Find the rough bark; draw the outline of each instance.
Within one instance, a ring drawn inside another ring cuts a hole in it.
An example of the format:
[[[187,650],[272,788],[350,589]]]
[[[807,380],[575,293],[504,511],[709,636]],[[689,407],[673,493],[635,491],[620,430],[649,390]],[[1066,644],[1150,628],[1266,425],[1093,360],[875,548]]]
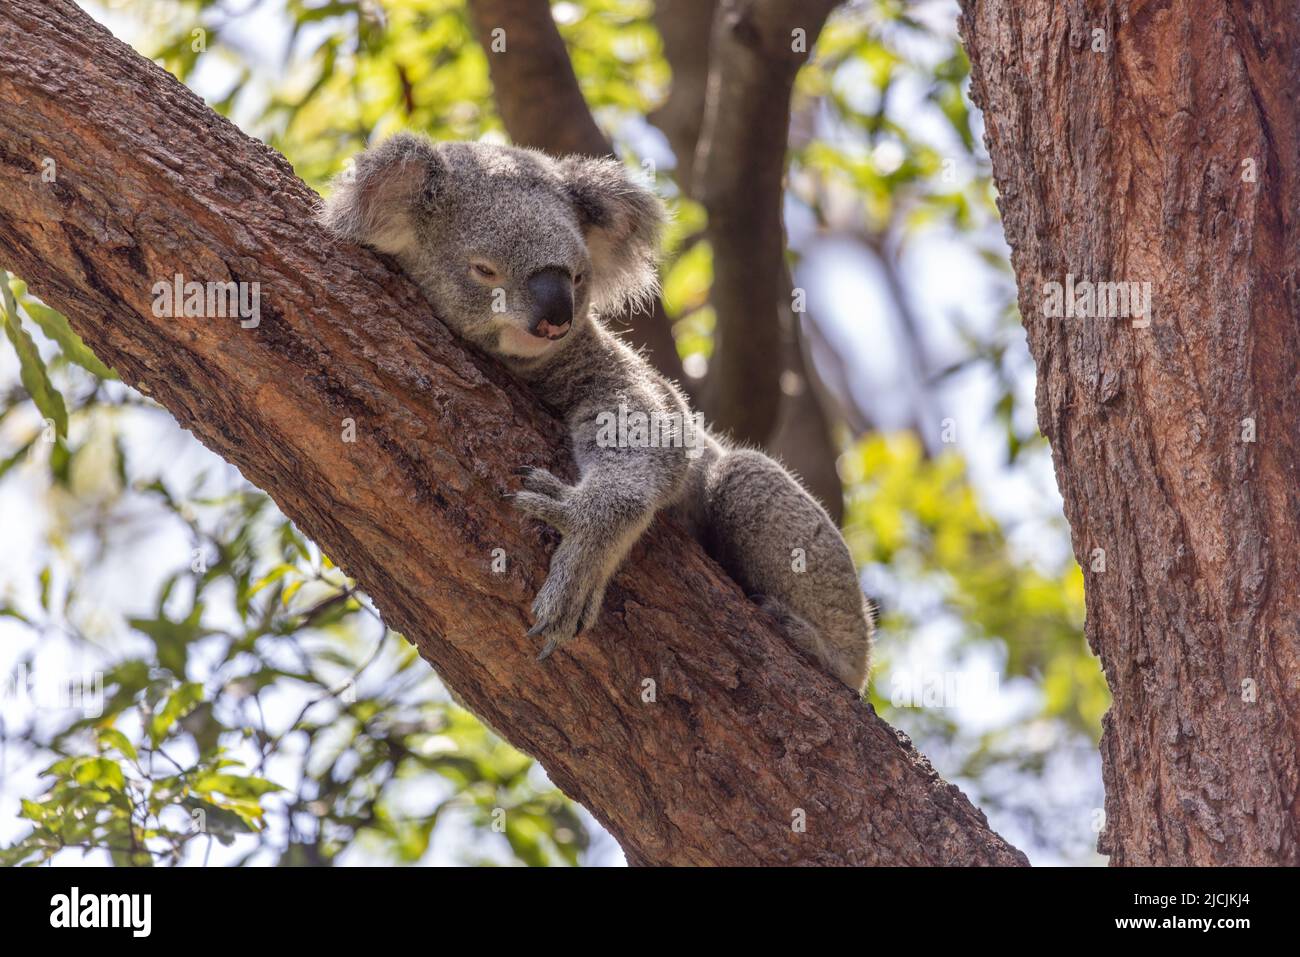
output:
[[[469,0],[468,6],[475,30],[487,56],[495,103],[513,143],[557,155],[582,154],[595,156],[614,155],[614,148],[595,122],[581,89],[562,38],[553,19],[549,0]],[[689,388],[691,384],[684,376],[669,317],[657,295],[649,309],[629,310],[618,316],[608,317],[611,324],[637,346],[645,348],[653,365],[663,374]],[[503,31],[504,49],[494,48],[494,32]]]
[[[1114,698],[1102,739],[1107,822],[1098,847],[1116,864],[1300,864],[1300,597],[1294,568],[1300,551],[1300,180],[1300,8],[1291,0],[1169,2],[1057,2],[1053,0],[965,0],[962,23],[1020,289],[1020,307],[1038,370],[1038,419],[1051,444],[1077,556],[1087,575],[1087,639],[1102,661]],[[1123,319],[1059,319],[1044,315],[1044,283],[1064,281],[1068,272],[1080,280],[1151,282],[1152,316],[1148,328]]]
[[[537,757],[559,787],[592,810],[636,864],[1017,864],[1025,858],[990,830],[982,814],[853,694],[797,655],[731,581],[677,528],[659,522],[613,583],[596,629],[543,664],[525,633],[529,601],[544,577],[551,538],[500,501],[512,466],[531,463],[570,473],[558,426],[500,367],[463,349],[391,263],[358,248],[332,247],[310,221],[317,197],[275,152],[241,133],[168,75],[118,42],[67,0],[7,0],[0,8],[0,259],[68,317],[99,356],[173,412],[180,423],[264,490],[370,594],[390,625],[402,632],[468,703],[519,747]],[[191,280],[261,282],[262,323],[244,330],[236,319],[161,319],[153,316],[151,287],[179,272]],[[45,156],[57,161],[57,182],[42,182]],[[345,417],[356,422],[356,442],[339,440]],[[506,573],[491,571],[494,548],[508,556]],[[806,830],[791,827],[802,808]],[[652,679],[655,701],[642,699]]]

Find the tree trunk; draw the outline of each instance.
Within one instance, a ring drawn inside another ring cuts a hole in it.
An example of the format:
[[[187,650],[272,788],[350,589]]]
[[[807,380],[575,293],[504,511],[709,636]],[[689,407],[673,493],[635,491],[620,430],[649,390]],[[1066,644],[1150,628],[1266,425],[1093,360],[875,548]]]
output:
[[[1051,445],[1076,552],[1087,579],[1087,636],[1102,663],[1114,697],[1102,740],[1107,822],[1099,846],[1117,865],[1299,864],[1300,860],[1300,592],[1295,585],[1300,534],[1300,290],[1295,259],[1300,246],[1300,9],[1293,1],[1160,3],[1029,0],[965,0],[962,23],[1020,289],[1021,310],[1038,373],[1038,420]],[[1123,318],[1053,318],[1046,314],[1051,282],[1065,284],[1069,273],[1078,281],[1151,283],[1151,323]]]
[[[163,71],[130,51],[67,0],[7,0],[0,9],[0,257],[71,321],[99,356],[166,407],[209,448],[233,463],[367,590],[391,626],[403,632],[457,692],[515,745],[536,756],[559,787],[592,810],[636,864],[1019,864],[1025,857],[988,829],[984,816],[855,695],[800,657],[680,529],[661,520],[614,581],[595,632],[539,664],[525,613],[545,574],[551,537],[500,501],[514,466],[533,464],[572,474],[559,427],[500,367],[463,349],[392,265],[365,250],[332,246],[311,221],[316,198],[275,152],[239,132]],[[262,320],[244,329],[237,319],[157,318],[151,289],[179,273],[188,280],[260,282]],[[57,181],[44,182],[45,158],[54,159]],[[340,439],[348,419],[355,423],[356,442]]]

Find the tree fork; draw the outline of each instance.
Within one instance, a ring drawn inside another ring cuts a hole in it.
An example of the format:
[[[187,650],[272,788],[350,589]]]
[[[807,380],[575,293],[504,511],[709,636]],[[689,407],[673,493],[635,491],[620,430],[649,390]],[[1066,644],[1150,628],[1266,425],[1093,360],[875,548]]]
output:
[[[0,11],[0,258],[69,319],[99,356],[168,409],[209,448],[234,464],[365,588],[385,617],[488,722],[541,762],[559,788],[588,807],[622,844],[630,862],[648,864],[1024,864],[1026,858],[990,830],[983,815],[855,695],[805,661],[682,531],[660,520],[612,585],[595,631],[540,665],[535,642],[524,637],[531,598],[544,578],[552,537],[501,502],[514,466],[533,464],[572,474],[559,427],[498,365],[466,351],[437,320],[414,287],[386,261],[364,250],[333,246],[311,221],[317,197],[275,152],[240,132],[170,76],[113,38],[68,0],[6,0]],[[261,283],[262,319],[257,328],[241,328],[238,319],[159,319],[152,312],[152,286],[179,273],[192,280]],[[356,442],[342,442],[343,419],[355,420]],[[495,548],[508,558],[504,574],[491,571]],[[55,182],[43,182],[46,157],[54,160]],[[791,827],[802,809],[806,830]],[[655,701],[642,701],[651,680]]]

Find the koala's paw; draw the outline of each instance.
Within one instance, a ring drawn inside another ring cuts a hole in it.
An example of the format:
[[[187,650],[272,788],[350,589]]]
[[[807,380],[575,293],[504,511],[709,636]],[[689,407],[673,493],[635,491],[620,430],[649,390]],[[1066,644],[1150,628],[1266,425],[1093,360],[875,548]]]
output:
[[[537,660],[545,660],[556,648],[581,634],[595,622],[599,615],[604,593],[604,585],[587,579],[567,575],[554,569],[535,599],[532,608],[535,624],[527,634],[531,637],[544,637],[545,643]]]
[[[521,476],[524,490],[509,496],[515,507],[528,516],[544,522],[567,536],[573,527],[570,504],[573,489],[544,469],[525,467],[514,470],[514,474]]]

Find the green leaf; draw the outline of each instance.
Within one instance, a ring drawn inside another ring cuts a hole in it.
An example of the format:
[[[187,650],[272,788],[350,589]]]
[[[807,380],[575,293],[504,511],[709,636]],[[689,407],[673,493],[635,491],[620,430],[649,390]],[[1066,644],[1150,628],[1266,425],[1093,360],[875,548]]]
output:
[[[0,269],[0,290],[3,294],[4,306],[2,317],[6,335],[15,349],[20,363],[20,379],[23,386],[43,416],[55,423],[58,435],[66,438],[68,421],[66,407],[62,396],[51,383],[47,370],[34,341],[22,326],[14,296],[9,286],[7,273]]]
[[[73,776],[77,783],[83,785],[90,785],[110,791],[121,791],[125,786],[125,777],[118,763],[110,759],[101,757],[79,759],[75,762]]]
[[[256,832],[255,816],[251,821],[247,815],[218,804],[196,798],[190,797],[181,801],[182,805],[190,811],[191,818],[202,833],[210,834],[225,846],[231,845],[236,836]]]
[[[9,456],[0,461],[0,478],[25,459],[37,439],[33,438],[22,445]]]
[[[115,372],[104,364],[72,329],[66,317],[61,313],[26,295],[26,284],[16,278],[10,280],[10,286],[27,316],[33,320],[47,337],[58,345],[62,353],[67,359],[100,378],[107,379],[118,379]]]
[[[115,748],[126,757],[133,761],[138,759],[137,751],[128,738],[121,732],[112,728],[105,728],[99,730],[99,737],[101,744]]]
[[[40,587],[39,592],[39,599],[42,609],[48,612],[50,608],[51,568],[47,565],[41,569],[38,575],[38,579]]]
[[[276,582],[286,574],[295,571],[294,565],[286,563],[280,563],[265,575],[255,582],[248,592],[248,597],[252,597],[265,588]]]
[[[135,618],[129,619],[130,626],[151,638],[157,649],[159,664],[179,677],[184,677],[189,645],[200,638],[203,633],[200,622],[204,605],[200,603],[195,605],[188,617],[182,621],[174,621],[162,615],[155,619]]]
[[[170,695],[163,707],[154,715],[149,724],[149,737],[155,747],[164,739],[176,722],[193,710],[202,699],[202,685],[194,682],[186,682]]]
[[[223,773],[209,773],[200,777],[194,784],[193,791],[198,794],[217,793],[233,798],[249,800],[258,798],[265,794],[283,790],[281,786],[266,779]]]

